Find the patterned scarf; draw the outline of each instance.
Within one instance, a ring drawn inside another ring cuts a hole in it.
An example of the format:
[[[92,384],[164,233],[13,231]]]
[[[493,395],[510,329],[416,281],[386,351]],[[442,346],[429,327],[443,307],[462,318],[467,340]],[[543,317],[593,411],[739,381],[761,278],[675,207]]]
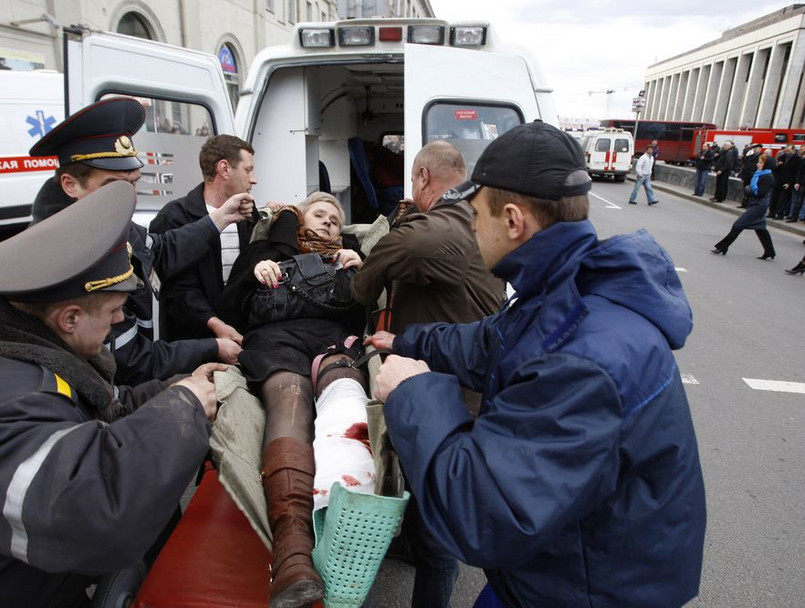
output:
[[[304,219],[303,214],[295,205],[289,205],[282,208],[279,212],[288,210],[295,214],[298,225],[297,232],[299,249],[301,253],[306,253],[315,252],[334,255],[343,248],[342,239],[340,236],[331,239],[322,237],[315,232],[304,227]],[[279,213],[274,213],[274,218],[278,217]]]

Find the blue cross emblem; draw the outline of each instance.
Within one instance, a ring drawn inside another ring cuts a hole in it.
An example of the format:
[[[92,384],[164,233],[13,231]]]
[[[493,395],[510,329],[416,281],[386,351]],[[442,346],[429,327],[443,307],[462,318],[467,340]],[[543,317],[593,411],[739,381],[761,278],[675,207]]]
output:
[[[41,138],[52,129],[57,120],[52,116],[46,117],[43,110],[36,110],[36,116],[28,116],[25,121],[32,126],[28,131],[28,132],[31,137],[36,137]]]

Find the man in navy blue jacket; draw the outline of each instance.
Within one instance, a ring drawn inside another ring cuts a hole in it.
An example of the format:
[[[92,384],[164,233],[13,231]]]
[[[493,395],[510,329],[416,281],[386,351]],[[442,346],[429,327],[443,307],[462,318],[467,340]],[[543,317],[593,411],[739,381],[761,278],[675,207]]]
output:
[[[682,347],[692,327],[691,310],[667,252],[645,231],[599,241],[588,216],[590,182],[580,148],[571,137],[548,124],[537,122],[516,127],[494,140],[479,159],[470,181],[457,188],[456,196],[471,199],[476,235],[484,261],[495,275],[509,282],[517,294],[499,313],[475,323],[414,325],[395,337],[382,332],[368,339],[376,346],[394,346],[377,378],[390,436],[430,531],[461,561],[484,568],[495,595],[507,607],[542,606],[628,607],[680,606],[698,594],[706,519],[704,487],[690,410],[672,350]],[[483,393],[481,414],[473,421],[461,401],[460,384]]]

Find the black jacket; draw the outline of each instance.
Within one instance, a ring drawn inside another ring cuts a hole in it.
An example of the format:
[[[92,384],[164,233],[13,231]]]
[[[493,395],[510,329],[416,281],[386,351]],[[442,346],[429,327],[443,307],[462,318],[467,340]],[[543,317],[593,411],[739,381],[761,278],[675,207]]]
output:
[[[213,306],[215,299],[224,287],[220,239],[216,239],[197,263],[172,278],[164,280],[160,292],[161,329],[165,338],[169,340],[210,337],[211,333],[207,328],[207,321],[216,315]],[[178,228],[205,218],[209,214],[203,200],[203,182],[184,197],[168,202],[149,225],[152,233],[162,234],[171,229]],[[255,224],[260,217],[255,209],[251,219],[237,224],[240,248],[241,252],[247,247]]]
[[[0,605],[31,608],[83,606],[87,600],[83,590],[96,576],[137,564],[165,526],[207,452],[211,427],[196,397],[186,388],[155,381],[134,388],[120,387],[115,391],[110,383],[115,366],[106,350],[89,361],[80,358],[40,321],[12,308],[0,297],[0,500],[7,506],[0,515]]]

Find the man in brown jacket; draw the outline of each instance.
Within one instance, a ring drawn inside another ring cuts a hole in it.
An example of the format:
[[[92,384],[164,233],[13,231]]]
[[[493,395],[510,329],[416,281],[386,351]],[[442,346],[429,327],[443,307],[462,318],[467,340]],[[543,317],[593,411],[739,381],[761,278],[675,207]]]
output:
[[[461,153],[448,142],[437,140],[424,146],[415,157],[412,170],[413,198],[411,212],[394,221],[390,232],[377,242],[351,283],[353,297],[365,305],[373,305],[386,287],[390,313],[387,330],[397,334],[410,324],[436,322],[471,322],[498,311],[504,297],[504,284],[489,273],[482,260],[472,228],[472,209],[466,201],[453,202],[442,194],[466,180],[466,165]],[[412,607],[448,608],[458,569],[456,560],[435,541],[422,523],[416,503],[412,499],[407,509],[403,526],[403,537],[409,541],[416,570]],[[465,390],[467,407],[476,413],[480,403],[480,395]]]

